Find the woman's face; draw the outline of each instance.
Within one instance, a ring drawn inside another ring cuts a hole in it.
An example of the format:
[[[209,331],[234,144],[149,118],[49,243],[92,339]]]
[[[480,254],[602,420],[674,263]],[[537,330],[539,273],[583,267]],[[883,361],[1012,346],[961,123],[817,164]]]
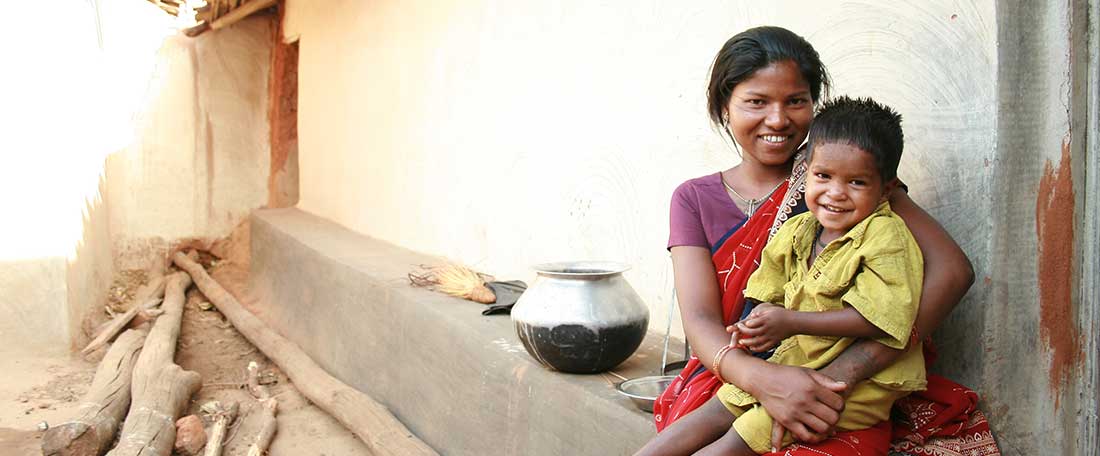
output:
[[[743,161],[754,161],[766,166],[779,166],[788,163],[795,150],[804,140],[813,117],[813,103],[809,86],[792,60],[786,60],[773,63],[756,71],[751,77],[734,86],[727,109],[729,130],[742,149]]]

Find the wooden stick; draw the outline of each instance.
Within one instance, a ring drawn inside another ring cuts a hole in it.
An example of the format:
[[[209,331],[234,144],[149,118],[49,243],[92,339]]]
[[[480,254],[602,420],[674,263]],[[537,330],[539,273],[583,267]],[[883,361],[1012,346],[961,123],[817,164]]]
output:
[[[195,372],[185,371],[177,364],[167,364],[149,378],[144,391],[134,396],[134,402],[124,424],[122,434],[118,444],[107,456],[169,456],[172,450],[176,435],[175,421],[186,408],[190,398],[201,386],[201,376]]]
[[[112,338],[124,329],[129,322],[141,311],[151,309],[159,303],[165,292],[165,280],[164,276],[158,276],[137,291],[133,306],[126,312],[116,317],[81,351],[81,355],[87,355],[105,344]]]
[[[215,15],[215,19],[210,24],[210,28],[215,30],[227,27],[239,21],[260,10],[274,5],[278,0],[250,0],[250,1],[238,7],[219,17]]]
[[[130,404],[131,394],[131,374],[148,332],[141,330],[127,330],[116,339],[100,363],[90,388],[78,407],[76,417],[69,421],[49,428],[42,437],[42,450],[44,456],[100,456],[108,449]]]
[[[294,383],[303,395],[335,418],[362,440],[374,455],[433,455],[438,454],[414,435],[382,405],[367,395],[344,384],[327,373],[294,343],[280,336],[248,311],[231,295],[207,274],[201,266],[178,251],[172,258],[176,265],[190,274],[198,287],[245,338],[251,342],[280,367]]]
[[[248,449],[247,456],[262,456],[267,450],[277,429],[276,411],[277,407],[277,400],[270,395],[270,390],[267,386],[260,383],[260,371],[258,363],[250,361],[247,368],[249,374],[248,381],[249,389],[253,395],[261,401],[262,406],[261,425],[260,430],[252,444]]]
[[[194,37],[210,29],[208,22],[203,22],[194,26],[184,29],[183,32],[186,36],[190,37]]]
[[[270,397],[270,389],[265,385],[260,384],[260,374],[258,364],[254,361],[250,361],[247,367],[248,375],[248,387],[251,394],[260,401],[264,401]]]
[[[277,407],[277,400],[274,398],[269,398],[263,401],[263,406],[261,418],[261,428],[255,440],[248,450],[247,456],[262,456],[268,449],[277,429],[276,411]]]
[[[223,445],[228,427],[236,417],[238,410],[238,402],[233,402],[227,407],[223,406],[217,401],[213,401],[202,406],[204,410],[208,410],[213,417],[214,423],[208,440],[205,449],[204,456],[221,456]]]

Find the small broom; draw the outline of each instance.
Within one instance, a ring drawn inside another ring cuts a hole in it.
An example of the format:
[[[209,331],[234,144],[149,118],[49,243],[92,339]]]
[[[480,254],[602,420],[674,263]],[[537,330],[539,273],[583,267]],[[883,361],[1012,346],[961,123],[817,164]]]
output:
[[[408,277],[412,285],[420,287],[430,287],[437,291],[453,296],[485,304],[490,304],[496,302],[496,295],[484,284],[488,277],[469,268],[455,264],[447,264],[440,266],[421,266],[422,272],[409,272]]]

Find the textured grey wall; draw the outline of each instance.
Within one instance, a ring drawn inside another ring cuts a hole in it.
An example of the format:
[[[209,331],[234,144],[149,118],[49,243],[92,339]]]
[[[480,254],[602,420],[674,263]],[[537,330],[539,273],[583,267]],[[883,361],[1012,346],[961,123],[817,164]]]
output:
[[[990,201],[988,210],[950,210],[970,220],[966,231],[951,230],[963,239],[978,271],[978,279],[967,300],[937,335],[943,349],[939,368],[982,393],[986,410],[1005,454],[1095,454],[1095,354],[1095,329],[1095,312],[1080,293],[1083,252],[1095,248],[1095,202],[1090,209],[1085,200],[1087,120],[1088,36],[1086,2],[1007,2],[997,3],[996,142],[992,158],[982,166],[969,166],[958,184],[937,181],[951,191],[963,192],[962,197]],[[975,185],[975,181],[985,178],[990,185]]]

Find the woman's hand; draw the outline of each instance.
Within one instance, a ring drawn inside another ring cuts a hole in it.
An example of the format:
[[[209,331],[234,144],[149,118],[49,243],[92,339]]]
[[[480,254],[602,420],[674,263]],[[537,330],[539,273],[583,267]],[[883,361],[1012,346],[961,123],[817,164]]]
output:
[[[783,307],[768,303],[760,303],[752,311],[749,316],[737,324],[738,339],[740,344],[755,352],[764,352],[778,346],[780,342],[795,333],[790,316],[790,311]]]
[[[808,443],[817,443],[829,437],[844,407],[844,401],[841,395],[848,387],[845,383],[839,382],[811,369],[787,366],[774,365],[778,372],[762,380],[760,390],[754,394],[775,421],[792,433],[795,440]],[[781,443],[773,442],[773,446],[780,447]]]
[[[749,391],[763,406],[772,418],[791,433],[796,441],[816,444],[830,436],[844,406],[844,400],[841,394],[847,390],[847,384],[833,379],[816,371],[804,368],[771,364],[766,364],[768,371],[759,371],[754,374],[753,390]],[[782,444],[773,441],[773,445],[777,448]]]

